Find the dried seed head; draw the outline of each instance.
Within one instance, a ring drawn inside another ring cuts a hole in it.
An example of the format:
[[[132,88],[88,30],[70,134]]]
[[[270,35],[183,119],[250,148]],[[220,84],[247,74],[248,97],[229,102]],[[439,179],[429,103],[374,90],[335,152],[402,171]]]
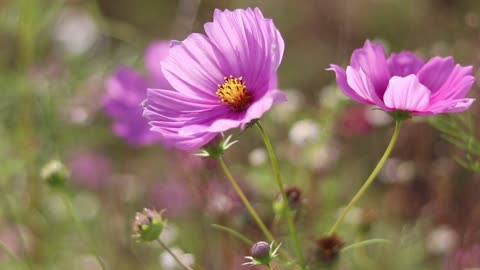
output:
[[[150,242],[156,240],[160,235],[166,225],[167,221],[164,219],[162,217],[163,210],[159,212],[149,209],[145,208],[142,212],[137,212],[133,224],[133,237],[138,239],[139,241]]]
[[[296,210],[300,209],[302,202],[301,190],[297,187],[289,187],[285,189],[286,197],[287,197],[288,205],[292,210]],[[274,211],[276,215],[281,216],[285,215],[284,211],[286,206],[282,197],[282,194],[278,194],[273,202],[272,206]]]
[[[317,246],[316,255],[319,261],[326,263],[330,263],[335,261],[338,257],[339,253],[341,249],[344,245],[345,243],[344,242],[339,236],[335,235],[330,235],[332,236],[327,236],[320,239],[316,242]]]
[[[285,191],[288,201],[289,205],[291,209],[297,209],[301,204],[301,199],[302,201],[301,194],[301,190],[297,187],[293,186],[295,187],[290,187],[285,189]]]

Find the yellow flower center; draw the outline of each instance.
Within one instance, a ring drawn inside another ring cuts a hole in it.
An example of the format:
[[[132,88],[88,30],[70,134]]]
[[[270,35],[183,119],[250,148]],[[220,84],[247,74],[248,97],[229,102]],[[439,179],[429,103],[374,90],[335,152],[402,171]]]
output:
[[[228,105],[235,111],[241,111],[247,108],[252,101],[253,97],[248,91],[242,77],[235,78],[231,75],[228,77],[224,77],[225,82],[218,85],[218,89],[216,95],[221,98],[221,102]]]

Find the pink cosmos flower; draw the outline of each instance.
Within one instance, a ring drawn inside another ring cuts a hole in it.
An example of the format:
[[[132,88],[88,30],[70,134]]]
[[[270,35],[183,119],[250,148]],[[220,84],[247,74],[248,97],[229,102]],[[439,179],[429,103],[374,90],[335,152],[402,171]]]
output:
[[[163,87],[168,88],[170,86],[163,76],[159,62],[168,55],[169,43],[160,41],[151,44],[147,49],[145,55],[145,66],[147,71],[147,75],[143,76],[131,68],[124,67],[118,68],[116,72],[106,81],[106,85],[107,92],[103,98],[103,106],[105,111],[113,121],[113,130],[114,134],[124,139],[131,145],[146,145],[158,142],[160,136],[154,132],[150,131],[150,127],[147,120],[142,117],[142,110],[140,103],[147,97],[147,87]]]
[[[164,76],[172,86],[173,90],[162,88],[149,89],[144,111],[144,115],[149,119],[153,131],[160,133],[165,144],[184,150],[194,150],[203,146],[213,139],[217,134],[233,128],[244,127],[253,120],[259,118],[276,103],[286,100],[285,95],[277,89],[276,72],[283,56],[284,44],[282,37],[270,18],[266,19],[258,8],[252,9],[225,11],[215,10],[213,22],[206,23],[204,27],[206,34],[193,33],[181,42],[172,42],[169,55],[161,64]]]
[[[366,104],[373,104],[388,112],[395,111],[405,111],[414,115],[432,115],[442,113],[449,113],[460,112],[468,109],[475,99],[465,98],[474,81],[472,74],[472,66],[463,67],[454,63],[453,57],[435,57],[425,63],[423,59],[416,57],[412,52],[406,51],[394,53],[388,58],[383,47],[367,40],[362,48],[355,50],[351,57],[350,65],[345,70],[334,64],[328,69],[335,72],[338,85],[345,94],[356,101]]]

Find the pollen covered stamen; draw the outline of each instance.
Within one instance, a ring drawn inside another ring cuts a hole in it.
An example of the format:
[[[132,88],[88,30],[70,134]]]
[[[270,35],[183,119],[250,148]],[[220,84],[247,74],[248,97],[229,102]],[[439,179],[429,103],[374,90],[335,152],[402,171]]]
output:
[[[242,77],[235,78],[231,75],[228,77],[224,77],[225,83],[218,85],[218,89],[216,95],[221,98],[221,102],[230,106],[233,110],[237,111],[241,111],[247,108],[247,107],[252,101],[253,97],[248,91]]]

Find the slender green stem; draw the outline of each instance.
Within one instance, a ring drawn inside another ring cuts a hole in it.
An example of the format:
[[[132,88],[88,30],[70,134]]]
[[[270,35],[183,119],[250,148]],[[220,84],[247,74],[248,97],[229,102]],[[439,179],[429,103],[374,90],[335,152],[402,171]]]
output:
[[[266,265],[265,266],[267,270],[272,270],[271,266],[268,264]]]
[[[270,242],[274,241],[274,238],[272,234],[268,229],[259,216],[253,207],[248,200],[229,170],[221,156],[216,156],[225,174],[244,204],[247,208],[259,227],[262,231],[265,236]],[[281,255],[285,258],[290,262],[293,260],[285,250],[281,249],[279,251]]]
[[[76,213],[76,212],[70,199],[68,194],[66,194],[62,193],[61,195],[74,222],[75,222],[77,226],[84,238],[88,243],[90,247],[90,248],[100,265],[102,270],[106,270],[107,268],[105,264],[99,255],[98,251],[92,239],[88,233],[80,219]]]
[[[20,8],[20,18],[18,26],[19,40],[19,65],[21,70],[26,71],[33,62],[34,50],[35,25],[37,18],[37,12],[39,7],[37,1],[29,0],[19,0]]]
[[[274,241],[273,235],[270,232],[255,210],[252,206],[247,198],[232,175],[230,171],[226,165],[222,157],[218,156],[217,158],[224,172],[231,184],[254,219],[264,234],[267,239],[271,242]]]
[[[15,255],[15,253],[11,250],[10,249],[4,242],[0,240],[0,246],[1,250],[2,250],[6,253],[13,259],[17,261],[23,265],[25,269],[31,269],[30,266],[23,261]]]
[[[387,159],[391,153],[398,138],[400,127],[401,121],[397,120],[395,124],[395,129],[390,142],[380,160],[363,185],[360,189],[355,195],[344,209],[339,217],[328,233],[330,235],[335,233],[341,223],[349,212],[361,198],[368,189],[373,182],[380,171],[384,165]]]
[[[6,208],[10,215],[12,215],[14,220],[18,221],[22,220],[21,219],[17,211],[15,211],[14,207],[12,206],[16,204],[15,200],[11,195],[7,194],[4,196],[6,200],[5,203]],[[19,235],[20,239],[20,248],[24,250],[26,250],[27,246],[27,238],[25,234],[21,229],[19,224],[15,224],[15,230],[18,235]],[[28,269],[32,269],[33,268],[31,264],[28,260],[23,260],[23,264],[24,263],[26,268]]]
[[[188,270],[193,270],[193,269],[181,261],[175,253],[171,250],[159,239],[157,239],[157,241],[162,247],[164,249],[174,258],[177,263],[185,269]]]
[[[270,157],[271,162],[275,175],[278,187],[280,191],[283,201],[285,205],[285,211],[286,213],[289,232],[293,240],[295,248],[300,265],[302,269],[306,269],[306,265],[301,246],[295,227],[292,212],[289,205],[287,196],[283,185],[279,168],[276,156],[269,138],[259,120],[254,123],[259,129]]]

